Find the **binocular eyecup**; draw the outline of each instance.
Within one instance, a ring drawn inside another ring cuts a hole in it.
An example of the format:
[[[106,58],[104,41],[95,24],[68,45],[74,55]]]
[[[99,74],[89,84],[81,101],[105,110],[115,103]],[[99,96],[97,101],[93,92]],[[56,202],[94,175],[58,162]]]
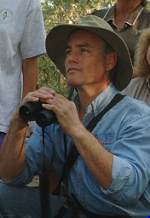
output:
[[[57,120],[55,113],[49,110],[43,109],[41,100],[38,102],[29,102],[23,105],[19,108],[19,113],[23,120],[27,121],[36,121],[36,122],[39,126],[43,128],[51,124],[56,122]]]

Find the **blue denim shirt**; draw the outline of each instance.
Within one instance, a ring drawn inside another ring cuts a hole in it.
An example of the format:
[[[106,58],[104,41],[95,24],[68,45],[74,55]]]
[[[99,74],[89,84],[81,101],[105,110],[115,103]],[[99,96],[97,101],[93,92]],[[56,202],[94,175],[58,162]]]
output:
[[[96,214],[105,215],[122,215],[127,214],[132,217],[142,218],[150,216],[150,108],[144,102],[125,96],[121,101],[105,114],[92,133],[100,142],[105,148],[113,154],[112,183],[108,190],[104,190],[92,175],[85,164],[81,156],[78,157],[69,175],[67,191],[69,196],[72,192],[85,209]],[[30,182],[35,174],[40,174],[42,169],[43,157],[43,143],[42,130],[38,125],[31,138],[26,140],[26,166],[25,170],[21,175],[6,183],[13,184],[22,184]],[[44,158],[48,169],[52,162],[57,172],[61,175],[64,162],[64,135],[59,125],[57,124],[53,124],[45,128],[44,147]],[[105,108],[115,95],[115,94],[120,92],[111,84],[87,107],[87,111],[83,123],[86,126],[92,118]],[[67,136],[67,147],[68,153],[72,142],[71,138]],[[77,95],[74,100],[78,109],[80,104]]]

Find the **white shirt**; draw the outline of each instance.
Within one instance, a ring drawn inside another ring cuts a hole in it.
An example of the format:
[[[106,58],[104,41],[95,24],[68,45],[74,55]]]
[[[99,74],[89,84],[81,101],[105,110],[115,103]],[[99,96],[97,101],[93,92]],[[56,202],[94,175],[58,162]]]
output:
[[[43,19],[42,9],[40,0],[0,0],[0,132],[7,132],[11,118],[20,104],[22,97],[22,62],[24,59],[40,55],[41,54],[46,53],[45,46],[45,31]]]
[[[148,78],[146,77],[142,78],[139,77],[132,79],[128,86],[122,91],[122,94],[124,94],[139,100],[145,101],[149,107],[150,105],[150,86],[148,80]]]

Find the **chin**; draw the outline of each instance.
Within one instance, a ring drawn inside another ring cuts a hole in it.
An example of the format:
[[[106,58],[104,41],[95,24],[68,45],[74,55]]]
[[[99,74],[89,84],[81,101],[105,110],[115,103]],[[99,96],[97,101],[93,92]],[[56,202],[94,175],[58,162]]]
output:
[[[80,82],[70,79],[68,81],[67,79],[67,84],[70,86],[77,86],[81,84]]]

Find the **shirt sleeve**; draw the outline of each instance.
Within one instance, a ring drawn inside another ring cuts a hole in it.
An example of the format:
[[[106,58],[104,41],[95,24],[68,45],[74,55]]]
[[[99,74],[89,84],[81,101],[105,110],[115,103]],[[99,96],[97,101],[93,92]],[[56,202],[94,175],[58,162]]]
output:
[[[23,59],[29,58],[40,55],[46,53],[45,44],[46,35],[45,30],[43,18],[43,15],[41,5],[37,4],[38,5],[32,5],[32,7],[28,12],[26,19],[26,23],[25,24],[20,47]],[[34,0],[33,2],[35,2]]]
[[[112,172],[112,183],[109,189],[106,190],[102,188],[102,192],[110,196],[113,200],[117,201],[119,205],[129,205],[136,202],[142,196],[149,181],[150,175],[150,155],[149,157],[150,152],[149,137],[150,132],[149,123],[149,115],[143,114],[138,114],[131,117],[132,119],[128,120],[121,129],[119,133],[119,138],[115,141],[110,150],[114,154]]]

